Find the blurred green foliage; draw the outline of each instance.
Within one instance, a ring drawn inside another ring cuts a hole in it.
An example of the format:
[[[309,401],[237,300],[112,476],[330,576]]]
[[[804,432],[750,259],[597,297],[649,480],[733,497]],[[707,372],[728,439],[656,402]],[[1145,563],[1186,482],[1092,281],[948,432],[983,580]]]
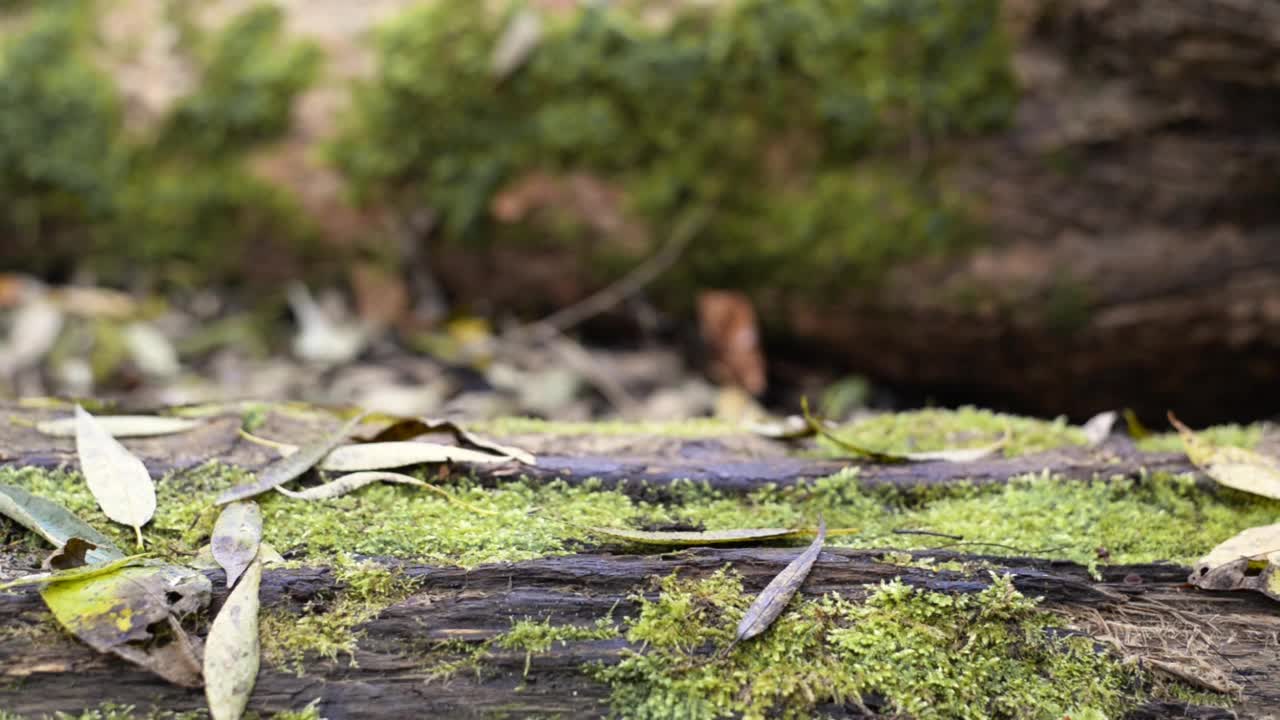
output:
[[[712,208],[712,220],[667,283],[803,288],[818,291],[873,281],[904,258],[952,252],[982,242],[982,232],[965,198],[953,197],[938,179],[947,162],[945,141],[998,128],[1008,119],[1016,98],[995,0],[740,0],[732,3],[680,9],[668,27],[654,28],[632,7],[589,6],[575,13],[544,18],[543,39],[524,67],[501,79],[491,72],[491,54],[510,18],[494,15],[486,3],[442,2],[411,10],[383,29],[379,37],[376,77],[357,89],[355,105],[330,153],[363,198],[438,209],[449,239],[557,244],[582,237],[569,223],[542,229],[498,225],[488,214],[489,203],[506,183],[529,171],[589,172],[623,187],[628,213],[647,222],[659,238],[691,207]],[[603,266],[618,269],[635,260],[636,248],[619,247],[593,248]]]
[[[86,263],[110,278],[128,278],[142,268],[161,281],[193,284],[233,278],[246,266],[246,253],[266,242],[295,251],[312,234],[284,191],[252,176],[245,167],[249,152],[287,131],[293,99],[313,78],[319,58],[316,48],[283,39],[281,11],[266,4],[250,9],[218,34],[196,37],[197,91],[181,100],[154,129],[138,132],[124,128],[120,96],[110,77],[94,65],[94,16],[105,10],[89,0],[60,0],[39,6],[0,47],[0,232],[15,237],[19,263],[38,272],[57,271],[56,263]]]

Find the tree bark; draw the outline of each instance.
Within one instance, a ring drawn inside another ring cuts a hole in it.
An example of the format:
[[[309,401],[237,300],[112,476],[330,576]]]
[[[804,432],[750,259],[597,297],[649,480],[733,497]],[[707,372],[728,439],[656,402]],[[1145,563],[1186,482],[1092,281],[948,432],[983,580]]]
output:
[[[650,580],[678,572],[682,577],[701,578],[729,564],[742,575],[745,591],[758,592],[796,554],[792,549],[695,549],[659,555],[577,555],[463,569],[401,564],[398,568],[417,583],[414,593],[360,628],[364,635],[353,657],[307,659],[302,676],[269,667],[260,672],[250,709],[263,713],[297,708],[319,697],[321,715],[332,720],[398,717],[490,717],[494,716],[596,718],[608,713],[608,690],[583,669],[592,662],[615,663],[624,650],[639,650],[622,639],[554,643],[550,651],[532,656],[525,676],[526,653],[492,646],[478,673],[468,670],[446,680],[427,680],[432,665],[442,661],[438,643],[459,640],[477,646],[510,629],[513,618],[551,619],[554,624],[589,625],[601,617],[633,614],[635,606],[629,595],[639,590],[655,596]],[[1167,565],[1111,566],[1097,583],[1077,564],[1021,558],[981,558],[942,553],[936,559],[986,560],[1009,575],[1022,593],[1045,598],[1046,607],[1068,613],[1087,613],[1103,621],[1134,623],[1134,608],[1158,608],[1168,616],[1214,617],[1200,628],[1228,661],[1226,673],[1243,687],[1239,712],[1263,709],[1280,702],[1280,685],[1273,671],[1280,657],[1267,626],[1274,625],[1274,608],[1265,599],[1248,595],[1184,592],[1186,569]],[[67,639],[52,644],[9,634],[0,643],[0,706],[22,715],[78,711],[105,701],[175,711],[203,708],[202,692],[168,685],[154,676]],[[935,572],[890,564],[882,552],[830,549],[823,552],[801,592],[810,597],[833,593],[860,599],[867,585],[898,577],[912,586],[946,592],[977,592],[991,582],[989,573]],[[308,602],[322,605],[339,588],[327,568],[268,570],[260,593],[264,607],[300,612]],[[0,627],[50,621],[35,590],[0,596]],[[1179,717],[1234,718],[1228,710],[1178,706]],[[1131,717],[1165,717],[1176,708],[1153,703]],[[225,600],[221,571],[209,571],[215,587],[214,610]],[[860,711],[853,705],[822,708],[837,717],[857,717]]]

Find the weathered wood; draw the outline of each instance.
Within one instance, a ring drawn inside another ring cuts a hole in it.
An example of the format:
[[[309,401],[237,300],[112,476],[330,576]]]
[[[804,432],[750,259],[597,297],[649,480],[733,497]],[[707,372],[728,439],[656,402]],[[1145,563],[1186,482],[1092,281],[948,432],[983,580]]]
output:
[[[577,555],[463,569],[405,564],[399,569],[418,583],[412,595],[361,627],[364,636],[353,658],[307,660],[303,676],[268,668],[260,674],[250,708],[263,713],[298,707],[319,697],[322,716],[336,720],[397,717],[552,716],[593,719],[607,712],[607,690],[584,671],[585,664],[615,662],[628,643],[621,639],[572,642],[535,656],[525,676],[525,653],[492,647],[479,672],[468,670],[446,680],[429,680],[442,641],[486,642],[509,629],[514,618],[550,618],[554,624],[587,625],[610,614],[617,619],[635,611],[630,593],[655,594],[650,580],[676,572],[686,577],[703,577],[728,564],[741,574],[747,591],[759,591],[794,554],[794,549],[698,549],[659,555]],[[1247,594],[1207,594],[1184,588],[1186,569],[1167,565],[1116,566],[1102,569],[1102,580],[1096,583],[1081,565],[1021,558],[985,558],[1009,574],[1023,593],[1045,597],[1047,608],[1133,623],[1135,609],[1158,608],[1169,616],[1213,617],[1199,629],[1214,641],[1228,675],[1243,686],[1239,710],[1247,715],[1280,703],[1280,651],[1273,642],[1275,604]],[[77,711],[107,701],[173,710],[197,709],[204,704],[201,692],[174,687],[117,659],[100,656],[72,640],[31,639],[25,633],[0,633],[0,707],[22,714]],[[865,585],[896,577],[913,586],[949,592],[974,592],[988,586],[988,573],[937,572],[888,564],[880,552],[833,549],[823,552],[802,592],[810,597],[831,592],[857,598],[866,594]],[[323,606],[338,588],[328,569],[304,568],[268,571],[263,580],[263,607],[298,611],[309,602]],[[12,629],[34,622],[49,622],[36,591],[0,594],[0,627]],[[1163,717],[1182,708],[1153,704],[1132,717]],[[1234,717],[1212,709],[1191,707],[1185,716],[1207,718]],[[214,607],[224,600],[220,571],[209,571],[218,589]],[[856,717],[853,706],[826,709],[836,716]],[[940,553],[938,560],[979,558]]]
[[[783,487],[857,466],[860,480],[868,487],[921,488],[966,481],[975,485],[999,484],[1024,474],[1049,472],[1073,479],[1120,476],[1135,477],[1144,471],[1191,472],[1195,470],[1182,454],[1138,452],[1128,441],[1117,440],[1096,448],[1063,448],[1016,458],[995,458],[966,463],[924,462],[886,465],[854,460],[834,460],[789,456],[781,446],[747,457],[727,438],[669,439],[660,445],[617,453],[540,454],[537,467],[517,464],[458,466],[456,471],[490,483],[526,477],[538,481],[560,480],[575,485],[593,478],[636,495],[661,497],[663,488],[678,480],[693,480],[725,492],[746,493],[772,483]],[[275,451],[238,438],[239,417],[221,415],[193,432],[150,438],[124,440],[124,444],[141,457],[153,475],[188,470],[211,460],[258,470],[279,456]],[[47,437],[22,424],[0,425],[0,465],[75,468],[78,463],[71,440]],[[301,441],[336,428],[341,422],[332,416],[303,419],[272,413],[262,435]],[[27,421],[43,419],[51,413],[9,408],[9,414]],[[573,445],[572,438],[545,438],[541,441],[551,447]]]

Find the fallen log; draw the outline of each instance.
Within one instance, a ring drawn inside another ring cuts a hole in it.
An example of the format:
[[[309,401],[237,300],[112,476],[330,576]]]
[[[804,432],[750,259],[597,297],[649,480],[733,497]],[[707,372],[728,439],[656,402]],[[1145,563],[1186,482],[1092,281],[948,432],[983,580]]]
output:
[[[758,592],[795,553],[789,549],[697,549],[662,555],[575,555],[465,569],[404,564],[396,567],[416,584],[411,594],[363,625],[355,653],[332,660],[308,655],[299,675],[279,667],[262,670],[250,708],[262,713],[296,709],[318,698],[321,716],[335,720],[415,716],[440,717],[545,716],[594,719],[608,713],[609,688],[587,672],[591,663],[611,664],[636,647],[621,638],[559,642],[537,655],[490,644],[521,618],[552,618],[556,624],[587,626],[603,617],[622,618],[637,609],[633,593],[656,596],[651,580],[677,572],[683,577],[703,578],[728,565],[741,575],[745,591]],[[1149,621],[1175,640],[1194,629],[1213,643],[1216,663],[1241,689],[1237,710],[1245,714],[1280,703],[1280,684],[1273,671],[1280,663],[1280,652],[1273,640],[1275,608],[1264,599],[1242,594],[1206,594],[1185,589],[1186,569],[1166,564],[1104,567],[1098,582],[1081,565],[1024,558],[989,558],[939,553],[926,555],[936,561],[984,562],[1010,577],[1023,594],[1044,597],[1045,607],[1074,618],[1097,617],[1090,629],[1096,633],[1110,621],[1133,624],[1139,610],[1157,608],[1167,616]],[[202,692],[168,685],[153,675],[67,639],[21,630],[50,621],[35,590],[0,595],[0,707],[23,716],[79,711],[106,702],[182,712],[203,707]],[[858,600],[867,594],[866,585],[896,578],[913,587],[950,593],[980,592],[992,582],[986,570],[951,571],[899,566],[884,552],[825,550],[802,591],[809,598],[832,593]],[[299,613],[323,604],[343,588],[329,568],[306,568],[268,570],[263,579],[263,608]],[[432,674],[446,659],[445,642],[487,648],[483,663],[445,679]],[[1178,706],[1182,717],[1236,717],[1218,708]],[[1173,708],[1157,703],[1138,709],[1131,717],[1161,717]],[[1151,649],[1099,646],[1097,652],[1125,652],[1139,659]],[[214,609],[226,598],[220,571],[208,571],[217,589]],[[853,717],[862,711],[854,705],[824,708],[836,716]],[[1179,616],[1204,619],[1198,628],[1174,627]]]

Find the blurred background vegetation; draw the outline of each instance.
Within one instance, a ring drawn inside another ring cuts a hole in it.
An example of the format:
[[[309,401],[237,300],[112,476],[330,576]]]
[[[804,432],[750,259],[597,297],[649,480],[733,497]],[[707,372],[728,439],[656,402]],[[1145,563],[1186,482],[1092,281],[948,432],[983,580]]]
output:
[[[0,4],[0,267],[51,284],[79,283],[185,298],[213,288],[232,305],[282,317],[288,281],[349,288],[359,306],[369,286],[394,285],[410,298],[377,320],[398,328],[405,343],[453,318],[532,319],[572,304],[630,272],[684,232],[692,241],[641,292],[582,328],[615,344],[634,344],[657,311],[667,342],[677,341],[709,289],[743,293],[774,356],[770,377],[806,363],[903,387],[917,400],[957,398],[1075,417],[1124,402],[1155,415],[1189,385],[1204,387],[1203,408],[1226,404],[1246,415],[1266,414],[1251,389],[1276,379],[1269,363],[1224,381],[1239,356],[1275,357],[1280,312],[1239,307],[1276,298],[1273,281],[1240,291],[1236,270],[1268,256],[1265,211],[1238,212],[1207,179],[1198,197],[1177,183],[1202,171],[1194,154],[1168,178],[1143,179],[1145,155],[1162,144],[1236,131],[1235,117],[1169,95],[1171,87],[1223,98],[1241,84],[1230,58],[1209,69],[1173,48],[1160,74],[1141,61],[1183,18],[1179,0],[1159,27],[1138,8],[1029,0],[657,0],[485,2],[382,0],[373,3],[144,0],[49,0]],[[1148,306],[1190,279],[1219,296],[1191,312]],[[1269,203],[1265,179],[1247,167],[1228,178],[1250,209]],[[1219,359],[1160,376],[1160,356],[1179,350]],[[1194,328],[1207,340],[1181,347],[1168,328]],[[1146,317],[1140,328],[1106,315],[1117,307]],[[1130,59],[1113,51],[1128,27]]]

